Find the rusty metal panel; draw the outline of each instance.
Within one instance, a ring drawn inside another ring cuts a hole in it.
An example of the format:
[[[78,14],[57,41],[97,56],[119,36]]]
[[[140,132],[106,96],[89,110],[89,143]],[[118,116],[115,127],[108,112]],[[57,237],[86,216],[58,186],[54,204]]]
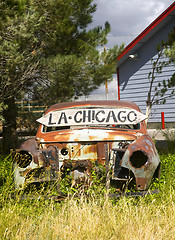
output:
[[[114,175],[119,175],[121,168],[126,169],[127,169],[133,173],[135,177],[136,182],[136,186],[138,190],[143,190],[147,189],[152,178],[156,170],[160,163],[160,160],[152,139],[148,136],[144,135],[134,141],[129,145],[127,145],[127,149],[113,149],[118,153],[124,152],[123,153],[121,158],[118,157],[118,168],[115,173],[114,169],[113,170],[113,179],[120,180],[121,180],[121,178]],[[126,178],[127,181],[128,179],[129,174]]]
[[[121,124],[120,117],[121,111],[116,112],[116,108],[123,109],[131,109],[122,113],[127,115],[132,113],[132,117],[136,117],[137,113],[140,111],[137,105],[133,103],[120,101],[89,101],[87,102],[79,102],[55,104],[46,111],[45,116],[47,115],[47,122],[53,123],[57,120],[51,114],[55,111],[61,110],[59,118],[60,123],[64,118],[64,122],[71,118],[71,114],[81,117],[84,124],[76,125],[66,124],[49,126],[40,125],[35,138],[28,140],[21,145],[17,151],[16,158],[14,164],[14,175],[15,185],[18,189],[22,187],[27,183],[32,182],[53,181],[57,181],[62,172],[62,177],[67,173],[74,176],[74,180],[83,179],[90,179],[93,167],[99,164],[105,165],[106,154],[110,152],[110,162],[109,166],[112,170],[112,179],[116,181],[128,181],[131,172],[136,180],[136,186],[138,190],[143,190],[147,189],[152,178],[156,170],[160,164],[160,161],[152,139],[148,136],[146,127],[141,118],[139,124],[130,116],[123,116],[133,121]],[[101,120],[104,118],[109,120],[109,124],[97,124],[98,121],[91,125],[88,121],[92,122],[93,119],[92,114],[100,114],[96,120]],[[115,116],[117,116],[117,121],[114,125]],[[86,116],[86,120],[82,118],[84,113]],[[128,123],[132,122],[132,126]],[[100,109],[103,109],[103,113]]]

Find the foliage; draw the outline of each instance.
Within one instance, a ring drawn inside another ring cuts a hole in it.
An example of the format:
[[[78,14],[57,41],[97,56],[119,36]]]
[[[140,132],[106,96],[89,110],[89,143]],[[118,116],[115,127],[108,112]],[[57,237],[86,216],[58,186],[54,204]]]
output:
[[[4,102],[0,103],[0,122],[3,123],[4,119],[2,115],[2,114],[5,108],[6,110],[7,106],[3,104],[5,103],[2,103]]]
[[[85,58],[84,56],[78,57],[75,55],[70,55],[66,56],[58,55],[56,57],[47,59],[44,63],[47,65],[48,73],[48,78],[52,80],[45,85],[37,85],[34,90],[39,93],[35,98],[43,101],[45,100],[48,105],[55,104],[53,103],[58,102],[69,101],[72,97],[76,98],[82,95],[87,95],[93,90],[99,86],[105,79],[109,79],[112,71],[108,66],[100,62],[100,58],[99,56],[92,58],[93,53],[88,53]]]
[[[159,199],[163,196],[165,201],[167,201],[168,200],[166,196],[169,192],[170,190],[174,190],[175,186],[175,170],[174,172],[175,166],[175,155],[173,154],[162,154],[164,155],[160,155],[161,165],[161,177],[159,180],[157,179],[153,182],[151,188],[155,189],[156,188],[160,190],[161,193],[158,197],[157,195],[157,199]]]
[[[80,191],[87,196],[93,196],[94,198],[98,198],[104,196],[106,187],[106,173],[105,166],[99,164],[98,167],[94,167],[91,174],[91,180],[88,182],[86,178],[83,183],[76,183],[73,179],[72,175],[66,174],[64,172],[64,177],[59,183],[59,189],[65,196],[70,195],[78,196],[76,194]],[[154,178],[152,185],[149,187],[155,189],[155,185],[156,186],[164,191],[171,185],[173,188],[175,185],[175,179],[174,175],[175,171],[174,172],[175,166],[175,155],[171,154],[166,154],[168,155],[162,154],[164,155],[160,155],[161,165],[161,176],[160,180],[156,179],[156,182]],[[1,156],[0,167],[0,184],[1,188],[0,193],[5,196],[8,191],[7,198],[10,193],[14,193],[12,164],[13,166],[13,151],[9,156]],[[57,188],[58,183],[56,181],[55,185],[56,186],[52,185],[52,190],[56,191],[55,187]],[[47,191],[49,191],[47,187],[43,185],[44,189],[46,187]],[[67,169],[69,174],[70,169]],[[85,186],[84,188],[81,186]],[[112,187],[111,190],[113,192]]]
[[[83,2],[79,0],[75,2],[71,0],[67,1],[60,0],[54,1],[42,1],[38,0],[22,1],[17,0],[13,3],[16,10],[12,15],[10,12],[10,7],[6,3],[2,4],[2,11],[9,13],[9,17],[6,17],[2,23],[0,43],[1,73],[1,88],[0,101],[13,96],[17,98],[24,97],[28,92],[31,99],[33,91],[34,97],[45,101],[52,96],[51,102],[64,101],[83,94],[87,94],[93,89],[105,81],[111,78],[116,56],[122,50],[123,46],[119,48],[116,46],[108,52],[105,62],[105,66],[100,56],[99,52],[96,48],[100,45],[104,45],[107,41],[106,37],[110,30],[110,25],[106,21],[104,29],[100,26],[93,29],[87,30],[87,26],[92,22],[92,15],[96,9],[96,5],[92,4],[92,0],[87,0]],[[47,97],[48,91],[50,95]]]
[[[103,196],[104,196],[105,192],[106,178],[106,174],[105,167],[102,165],[98,165],[98,167],[94,167],[92,170],[91,174],[91,178],[89,180],[88,178],[83,180],[79,183],[75,183],[75,182],[72,175],[70,175],[66,174],[60,183],[60,189],[62,193],[66,196],[80,197],[82,195],[86,196],[91,198],[93,196],[96,198]],[[67,169],[67,172],[69,172],[69,169]]]
[[[29,30],[30,26],[30,22],[32,17],[24,15],[24,12],[21,13],[21,9],[20,12],[14,12],[14,14],[5,21],[3,26],[0,30],[1,35],[0,40],[0,65],[1,69],[0,86],[0,100],[1,102],[5,100],[15,96],[17,97],[21,91],[25,89],[27,86],[31,85],[31,75],[36,72],[36,67],[37,63],[35,62],[35,58],[32,53],[33,32]],[[7,11],[8,9],[2,9]]]
[[[38,128],[38,123],[35,121],[40,117],[40,113],[39,115],[32,112],[20,112],[18,117],[17,118],[17,128],[19,132],[18,136],[22,135],[21,136],[25,135],[30,136],[35,136]]]
[[[2,203],[8,201],[11,193],[12,195],[14,191],[13,180],[13,174],[12,167],[13,163],[12,159],[12,155],[11,154],[7,156],[0,156],[0,197],[1,201],[0,202],[0,207]]]
[[[32,79],[36,72],[37,61],[35,57],[32,53],[32,45],[34,37],[33,33],[34,32],[30,31],[32,16],[25,15],[25,11],[27,11],[27,2],[25,1],[17,0],[13,2],[11,1],[3,1],[1,5],[1,10],[5,15],[6,11],[8,15],[3,18],[2,14],[2,20],[0,28],[0,67],[1,71],[0,82],[0,103],[7,107],[5,110],[3,107],[3,113],[2,115],[4,120],[3,127],[3,151],[8,152],[10,148],[16,147],[17,140],[16,131],[16,117],[17,113],[15,105],[15,99],[20,97],[32,84]]]
[[[10,118],[8,114],[3,115],[6,122],[6,126],[3,130],[4,147],[10,145],[8,141],[10,131],[15,134],[16,126],[15,122],[17,113],[13,110],[14,106],[14,101],[17,99],[25,98],[38,100],[46,105],[50,105],[57,102],[68,101],[82,95],[87,95],[93,90],[106,81],[111,79],[115,64],[114,60],[119,52],[122,50],[123,46],[110,49],[105,57],[105,65],[102,57],[96,47],[103,46],[107,41],[106,35],[110,32],[110,26],[108,22],[104,23],[104,27],[98,26],[92,29],[87,28],[92,21],[93,14],[96,10],[96,6],[92,0],[86,0],[82,2],[82,0],[57,0],[53,1],[43,0],[16,0],[14,1],[2,1],[0,11],[2,14],[0,26],[0,66],[1,70],[0,83],[0,103],[3,102],[8,106],[8,112],[13,111],[14,114]],[[11,136],[14,140],[15,143],[15,136]]]
[[[165,51],[166,56],[168,57],[173,61],[175,61],[175,42],[173,43],[171,48],[167,48]]]
[[[42,77],[41,81],[36,81],[35,87],[33,89],[33,99],[45,102],[50,105],[56,102],[70,101],[73,97],[76,98],[82,95],[88,95],[93,90],[106,81],[111,79],[115,62],[113,55],[115,54],[115,58],[120,51],[122,50],[123,46],[119,48],[115,47],[108,52],[105,64],[102,56],[97,49],[98,46],[103,46],[107,41],[106,37],[110,30],[110,26],[108,22],[106,22],[104,28],[100,26],[87,30],[87,26],[92,22],[92,15],[96,10],[96,5],[92,4],[92,0],[87,0],[83,2],[83,5],[81,0],[75,1],[70,0],[68,1],[44,1],[40,5],[38,0],[33,2],[33,7],[38,14],[37,16],[36,23],[38,21],[35,52],[40,52],[40,62]]]
[[[7,23],[9,19],[10,18],[14,17],[16,13],[21,14],[23,10],[23,5],[25,1],[26,0],[20,0],[22,1],[17,0],[9,1],[5,0],[1,0],[0,5],[0,28],[1,30],[4,26],[4,23]]]
[[[168,37],[168,39],[166,43],[165,44],[165,48],[166,46],[165,50],[165,54],[170,60],[171,61],[175,62],[175,31],[171,31]]]

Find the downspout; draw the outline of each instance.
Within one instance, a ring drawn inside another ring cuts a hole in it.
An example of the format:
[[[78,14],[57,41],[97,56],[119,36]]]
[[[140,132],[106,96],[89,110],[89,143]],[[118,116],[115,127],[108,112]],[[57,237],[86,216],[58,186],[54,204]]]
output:
[[[117,68],[117,78],[118,92],[118,100],[120,100],[120,86],[119,73],[119,68]]]

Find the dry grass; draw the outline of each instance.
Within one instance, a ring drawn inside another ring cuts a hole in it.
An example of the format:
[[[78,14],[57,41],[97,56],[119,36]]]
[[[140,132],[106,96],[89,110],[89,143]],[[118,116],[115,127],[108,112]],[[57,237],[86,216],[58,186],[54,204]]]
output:
[[[12,180],[9,174],[11,168],[8,165],[8,159],[4,159],[1,165],[0,170],[1,177],[0,178],[3,183],[0,193],[0,239],[19,240],[57,240],[55,239],[64,240],[74,239],[77,240],[127,240],[170,240],[175,239],[175,155],[166,155],[161,156],[162,168],[162,178],[151,187],[160,189],[160,194],[138,198],[122,198],[116,201],[102,198],[96,199],[92,197],[97,195],[92,195],[90,200],[82,196],[79,200],[75,199],[71,199],[60,203],[49,200],[15,200],[9,198],[9,193],[12,192]]]
[[[175,205],[174,201],[175,193],[171,192],[168,202],[162,200],[162,204],[157,204],[156,201],[160,201],[152,197],[149,198],[149,204],[143,199],[136,200],[123,198],[119,200],[115,204],[108,200],[93,200],[89,203],[85,200],[72,200],[62,203],[54,203],[51,201],[44,202],[40,200],[34,201],[27,201],[23,203],[19,203],[9,202],[6,206],[2,208],[0,215],[0,239],[27,239],[31,240],[42,239],[60,239],[64,240],[73,239],[90,239],[88,240],[96,239],[100,240],[113,239],[135,239],[148,240],[153,239],[158,240],[171,239],[175,239]]]

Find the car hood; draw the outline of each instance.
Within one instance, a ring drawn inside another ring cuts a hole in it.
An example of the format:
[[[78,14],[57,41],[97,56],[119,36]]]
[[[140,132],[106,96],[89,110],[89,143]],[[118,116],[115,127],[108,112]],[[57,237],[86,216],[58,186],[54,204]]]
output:
[[[90,128],[84,129],[65,130],[67,131],[53,132],[39,134],[37,135],[37,139],[41,142],[75,142],[100,141],[116,141],[127,140],[132,141],[143,135],[142,133],[134,131],[135,130],[114,130],[108,129],[110,130],[104,129],[88,129]]]

